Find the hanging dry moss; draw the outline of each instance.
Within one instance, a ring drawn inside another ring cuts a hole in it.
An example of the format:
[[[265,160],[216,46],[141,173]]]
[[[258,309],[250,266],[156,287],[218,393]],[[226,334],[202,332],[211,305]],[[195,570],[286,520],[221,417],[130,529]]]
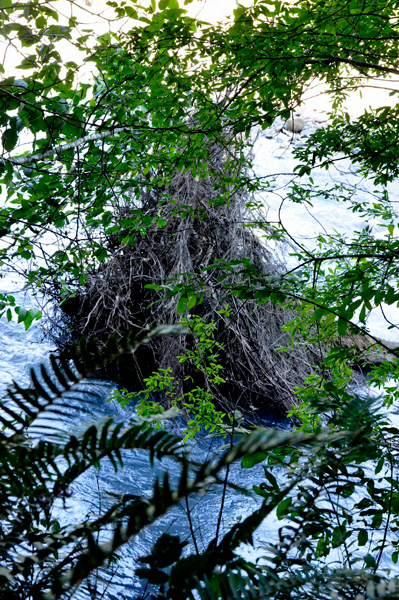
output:
[[[105,341],[112,332],[122,332],[128,327],[151,327],[155,324],[175,324],[179,319],[177,312],[177,297],[166,299],[163,291],[145,288],[147,284],[165,285],[169,281],[184,281],[192,277],[205,291],[203,302],[192,309],[194,313],[216,324],[217,339],[224,344],[224,354],[221,359],[225,384],[212,391],[219,406],[227,410],[238,408],[248,416],[255,407],[289,409],[294,402],[293,387],[301,384],[321,357],[317,350],[303,345],[284,353],[277,350],[288,342],[288,336],[281,329],[293,315],[270,303],[259,305],[254,301],[243,302],[232,296],[226,297],[225,283],[238,283],[238,276],[231,272],[223,282],[217,282],[222,270],[201,270],[219,260],[233,261],[248,258],[264,274],[277,274],[281,267],[258,236],[242,225],[253,215],[247,210],[248,195],[244,192],[227,190],[231,197],[228,204],[217,206],[227,162],[231,163],[232,148],[214,144],[209,152],[212,175],[202,179],[194,178],[190,172],[177,171],[167,187],[151,191],[147,188],[139,199],[118,207],[115,219],[127,218],[138,204],[145,215],[158,216],[144,234],[138,233],[133,245],[121,244],[116,237],[110,236],[105,241],[109,257],[89,277],[74,299],[64,304],[64,310],[71,316],[74,338],[82,335]],[[132,385],[141,386],[143,378],[159,367],[171,367],[182,382],[189,373],[197,384],[210,385],[199,372],[194,373],[188,362],[180,364],[178,359],[194,341],[188,336],[159,339],[132,358],[133,363],[118,366]],[[159,213],[159,194],[170,196]],[[230,319],[217,312],[227,306],[231,309]],[[165,225],[161,229],[157,222],[161,219]],[[184,219],[181,214],[182,209],[186,214]]]

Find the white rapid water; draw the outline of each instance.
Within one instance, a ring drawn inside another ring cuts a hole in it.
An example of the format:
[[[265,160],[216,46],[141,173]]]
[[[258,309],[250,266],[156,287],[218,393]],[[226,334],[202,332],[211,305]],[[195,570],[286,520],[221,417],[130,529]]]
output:
[[[146,495],[150,493],[154,474],[147,459],[141,452],[124,452],[125,467],[116,474],[110,462],[104,463],[100,472],[91,469],[78,480],[64,506],[61,502],[54,508],[62,523],[78,523],[91,513],[97,514],[105,509],[111,500],[108,492]],[[14,378],[21,384],[28,384],[30,367],[46,361],[53,346],[43,335],[36,320],[28,331],[14,320],[9,323],[4,317],[0,322],[0,389],[2,394]],[[165,531],[178,535],[189,542],[186,552],[194,551],[185,506],[181,505],[128,544],[120,553],[122,558],[112,576],[112,583],[105,593],[105,599],[134,598],[143,590],[134,572],[138,557],[148,554],[158,536]],[[349,235],[363,224],[356,215],[337,203],[320,199],[311,207],[285,202],[281,214],[285,225],[290,234],[311,248],[318,233],[336,230]],[[264,132],[256,142],[254,166],[257,175],[264,176],[280,173],[280,188],[262,196],[262,200],[268,208],[268,220],[275,220],[285,193],[285,185],[290,179],[296,162],[292,154],[293,145],[301,143],[301,134],[291,138],[282,132],[270,139],[270,132]],[[127,420],[134,412],[133,405],[123,410],[115,401],[106,402],[114,388],[112,382],[91,382],[101,397],[88,408],[84,391],[71,404],[70,415],[66,415],[65,425],[72,430],[77,430],[94,419],[112,417],[116,420]],[[200,550],[205,547],[215,533],[221,498],[220,489],[213,489],[204,496],[191,499],[192,519]],[[314,172],[313,177],[316,185],[330,187],[333,182],[345,182],[358,186],[360,194],[368,198],[374,187],[367,182],[360,180],[347,161],[341,164],[340,170]],[[245,518],[254,507],[254,501],[230,490],[227,494],[223,515],[221,534],[239,518]],[[2,272],[0,279],[0,293],[14,294],[17,304],[30,309],[37,301],[22,289],[24,282],[20,276],[11,272]],[[243,554],[262,555],[261,547],[276,539],[280,523],[273,514],[264,523],[255,536],[255,550],[242,548]],[[262,465],[243,471],[238,463],[231,468],[230,480],[249,489],[263,481]],[[374,310],[369,320],[369,331],[386,340],[399,341],[397,330],[389,330],[380,312]],[[198,458],[204,457],[214,450],[209,442],[202,440],[197,445],[195,451]],[[173,482],[178,475],[178,468],[172,461],[164,459],[157,469],[168,468]],[[392,198],[399,201],[399,183],[395,182],[389,189]],[[387,308],[388,317],[395,322],[399,322],[398,309]],[[302,134],[308,133],[318,126],[317,121],[309,121]],[[270,426],[282,425],[271,421]]]
[[[91,514],[100,514],[109,507],[112,498],[109,493],[124,494],[150,495],[155,474],[167,468],[173,484],[179,474],[179,467],[172,461],[166,458],[156,464],[155,470],[150,467],[148,456],[140,451],[123,452],[124,468],[116,473],[110,461],[103,461],[101,470],[90,469],[73,485],[70,496],[65,502],[57,501],[53,512],[62,524],[78,524]],[[187,508],[184,503],[160,519],[154,526],[146,529],[120,551],[121,559],[116,567],[100,571],[99,577],[111,578],[112,583],[107,589],[104,598],[110,600],[125,598],[131,600],[143,592],[143,581],[134,575],[138,557],[148,555],[160,534],[166,531],[188,541],[185,553],[194,552],[187,514]],[[49,354],[56,348],[44,337],[37,320],[26,332],[23,323],[18,324],[15,319],[9,323],[4,317],[0,322],[0,391],[2,397],[14,379],[21,385],[28,385],[30,368],[47,362]],[[116,401],[107,402],[115,386],[110,382],[98,380],[87,383],[100,395],[95,402],[82,391],[74,395],[62,421],[57,418],[53,425],[77,434],[94,421],[111,417],[118,421],[126,421],[135,414],[134,405],[122,409]],[[204,549],[215,535],[221,500],[221,489],[216,487],[203,496],[191,498],[189,502],[191,515],[199,549]],[[228,489],[226,496],[220,536],[239,518],[245,518],[253,509],[255,501]],[[13,272],[2,272],[0,279],[0,292],[14,295],[17,304],[29,309],[38,305],[29,293],[23,291],[24,280]],[[204,459],[225,440],[196,441],[193,451],[198,460]],[[270,519],[258,536],[260,546],[267,539],[276,539],[279,523]],[[245,472],[246,484],[250,489],[262,481],[263,470],[260,466]],[[243,485],[243,476],[240,464],[231,466],[229,480],[238,485]],[[270,426],[278,427],[281,423],[270,420]]]
[[[23,323],[18,324],[14,313],[12,321],[8,322],[5,316],[0,319],[0,394],[2,395],[7,387],[15,380],[24,385],[29,384],[29,370],[32,365],[45,361],[54,346],[45,339],[38,321],[34,321],[31,327],[26,331]],[[5,271],[0,269],[0,293],[14,295],[17,306],[22,306],[28,309],[38,308],[38,303],[31,295],[23,290],[25,282],[21,276],[11,271]]]
[[[273,191],[261,194],[261,201],[267,209],[267,219],[272,222],[281,218],[284,226],[293,239],[311,250],[315,247],[316,237],[320,234],[334,234],[334,231],[349,237],[356,231],[362,230],[366,224],[356,213],[349,210],[349,205],[320,197],[312,199],[313,206],[295,203],[286,199],[289,181],[293,180],[294,169],[298,162],[293,155],[293,148],[302,145],[306,137],[327,121],[327,115],[314,113],[309,116],[305,112],[305,126],[301,133],[295,134],[280,130],[284,123],[280,121],[260,135],[254,146],[254,173],[260,177],[269,178],[275,174],[280,174],[277,180],[277,184]],[[357,200],[373,201],[373,191],[378,188],[370,181],[359,176],[347,158],[328,170],[314,169],[311,174],[315,185],[321,189],[330,189],[336,184],[344,184],[357,189],[356,196]],[[370,312],[367,323],[370,333],[381,339],[399,343],[399,329],[388,329],[388,325],[379,307]],[[395,305],[389,306],[382,304],[383,311],[390,322],[399,325],[399,310]],[[389,196],[395,207],[399,205],[399,181],[394,181],[387,186]],[[376,221],[371,222],[374,235],[379,236],[384,231]],[[303,182],[307,183],[309,179],[305,178]]]

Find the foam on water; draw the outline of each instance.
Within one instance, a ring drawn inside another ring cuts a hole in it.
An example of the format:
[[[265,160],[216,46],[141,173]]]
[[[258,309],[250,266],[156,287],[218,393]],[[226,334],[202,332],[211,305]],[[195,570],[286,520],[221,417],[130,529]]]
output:
[[[311,134],[319,124],[309,122],[301,134],[289,137],[282,132],[272,135],[267,131],[259,136],[254,147],[254,171],[256,175],[267,179],[274,174],[280,174],[272,191],[262,193],[260,199],[266,208],[267,218],[271,223],[281,219],[285,228],[292,237],[309,250],[315,249],[316,239],[319,234],[332,234],[336,231],[343,235],[351,236],[354,232],[362,230],[366,224],[356,213],[351,211],[348,204],[320,196],[311,199],[313,206],[291,202],[286,198],[289,184],[293,179],[294,168],[298,163],[293,154],[293,149],[301,144],[301,136]],[[343,159],[336,167],[332,167],[328,170],[317,168],[311,171],[314,184],[322,190],[331,188],[336,184],[344,184],[356,190],[356,199],[372,202],[375,185],[358,174],[348,159]],[[388,329],[389,325],[385,319],[380,307],[371,311],[367,323],[370,333],[381,339],[393,342],[399,342],[399,329]],[[399,309],[394,305],[389,306],[382,304],[382,308],[388,320],[395,325],[399,325]],[[387,185],[389,196],[394,205],[399,202],[399,181],[395,181]],[[374,235],[379,236],[384,231],[377,221],[369,220],[368,224],[372,226]],[[308,182],[307,178],[303,178],[304,183]],[[288,263],[293,259],[287,257]]]

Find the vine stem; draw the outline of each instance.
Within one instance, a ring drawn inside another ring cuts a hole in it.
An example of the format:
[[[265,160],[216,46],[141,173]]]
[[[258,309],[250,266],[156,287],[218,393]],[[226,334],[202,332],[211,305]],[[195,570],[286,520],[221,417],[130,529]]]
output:
[[[227,486],[230,467],[229,463],[226,468],[226,472],[224,480],[222,497],[221,502],[220,510],[219,512],[217,525],[215,537],[214,547],[217,548],[218,540],[221,524],[223,512],[225,501]],[[232,429],[230,436],[230,450],[233,446],[234,433],[235,429],[235,421],[233,418]],[[235,409],[238,406],[236,405]]]
[[[381,561],[383,553],[386,543],[387,537],[392,511],[393,487],[393,479],[394,475],[392,455],[390,451],[389,451],[390,473],[391,485],[389,499],[388,509],[388,513],[386,523],[384,530],[384,534],[379,553],[378,557],[376,561],[375,571],[376,571]]]
[[[123,127],[118,127],[106,131],[88,135],[80,138],[70,143],[62,144],[58,145],[53,148],[39,154],[30,154],[20,157],[9,157],[0,159],[0,164],[4,164],[6,162],[16,165],[22,165],[43,160],[52,156],[78,147],[86,143],[104,139],[111,136],[119,133],[132,131],[133,128]]]
[[[230,465],[227,465],[226,469],[226,473],[224,481],[222,498],[221,503],[221,505],[219,513],[217,525],[215,539],[215,547],[217,546],[221,523],[223,512],[225,500],[227,485],[228,477],[229,475]]]
[[[199,555],[199,551],[196,538],[194,529],[191,517],[191,514],[187,496],[186,495],[185,500],[187,510],[187,514],[189,523],[190,530],[194,545],[195,549],[197,555]]]

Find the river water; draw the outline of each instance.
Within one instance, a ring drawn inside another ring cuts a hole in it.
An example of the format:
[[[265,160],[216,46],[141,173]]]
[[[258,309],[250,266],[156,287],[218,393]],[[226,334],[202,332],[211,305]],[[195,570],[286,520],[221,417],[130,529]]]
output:
[[[56,514],[62,523],[79,523],[89,514],[99,514],[107,508],[111,499],[109,493],[150,495],[155,472],[167,468],[172,479],[178,477],[178,467],[170,460],[164,459],[151,470],[147,457],[142,452],[132,451],[123,454],[124,468],[116,473],[110,463],[105,461],[100,471],[90,470],[76,482],[65,505],[59,504],[55,507]],[[193,552],[193,545],[187,515],[187,507],[182,504],[163,518],[155,525],[146,529],[123,549],[115,572],[107,571],[107,579],[112,578],[103,598],[134,598],[142,591],[141,584],[133,572],[139,557],[147,554],[160,534],[165,531],[178,535],[189,543],[185,552]],[[15,380],[21,385],[29,382],[29,368],[47,360],[50,352],[54,349],[43,333],[39,323],[35,321],[28,331],[14,320],[10,322],[0,318],[0,392]],[[312,245],[315,235],[323,229],[339,228],[349,234],[361,225],[358,218],[343,207],[321,199],[318,205],[305,209],[298,205],[284,207],[283,217],[290,232],[301,237],[302,243]],[[99,395],[95,403],[89,403],[83,390],[71,404],[69,414],[65,416],[65,423],[54,423],[78,432],[86,423],[111,416],[117,421],[126,420],[135,413],[133,404],[122,410],[115,401],[107,402],[114,388],[113,382],[89,381]],[[291,141],[281,135],[272,140],[261,136],[256,145],[255,170],[263,176],[278,172],[287,173],[281,177],[282,190],[295,164],[291,151]],[[204,549],[215,534],[221,501],[220,489],[214,488],[204,495],[190,500],[190,510],[199,550]],[[228,490],[224,507],[221,533],[253,510],[255,500]],[[0,281],[0,293],[13,293],[17,304],[30,309],[38,301],[23,291],[24,280],[15,273],[2,271]],[[260,465],[250,470],[244,470],[237,464],[232,466],[229,477],[231,481],[250,490],[262,480],[263,471]],[[281,523],[272,515],[258,531],[255,540],[255,550],[242,548],[244,554],[257,552],[257,548],[276,538]],[[320,185],[330,185],[332,180],[347,180],[358,185],[356,174],[350,171],[350,164],[335,173],[315,173],[314,180]],[[377,313],[369,319],[370,330],[384,339],[399,340],[396,330],[389,330],[381,315]],[[196,458],[203,458],[216,450],[221,441],[198,440],[193,448]],[[263,198],[272,220],[283,197],[277,189],[274,194],[269,194]],[[393,184],[390,190],[391,196],[399,201],[399,185]],[[387,310],[391,319],[399,321],[396,307]],[[361,182],[360,193],[369,194],[368,182]],[[269,426],[285,426],[271,415]]]
[[[171,459],[163,458],[152,470],[146,453],[138,451],[125,451],[123,455],[124,467],[116,473],[111,463],[107,460],[103,462],[100,471],[91,469],[78,479],[65,503],[57,502],[55,506],[55,515],[63,525],[82,522],[88,515],[98,515],[108,508],[112,498],[109,494],[135,494],[150,497],[155,474],[167,468],[172,482],[178,477],[179,468]],[[116,570],[111,567],[100,572],[97,577],[112,581],[103,597],[108,599],[133,598],[143,591],[142,582],[134,574],[137,558],[148,554],[159,535],[164,532],[176,535],[188,542],[185,553],[193,552],[194,548],[187,515],[187,506],[183,503],[152,526],[145,530],[122,549]],[[4,393],[13,380],[24,385],[29,384],[29,369],[33,366],[47,362],[49,354],[55,348],[44,336],[40,325],[36,320],[26,332],[23,324],[0,318],[0,342],[2,347],[0,362],[0,391]],[[116,401],[109,399],[115,387],[113,383],[101,380],[90,380],[88,385],[99,395],[95,400],[83,390],[73,395],[78,397],[71,401],[63,422],[58,420],[54,422],[55,427],[68,428],[71,433],[79,433],[86,426],[96,421],[112,417],[117,421],[126,421],[135,414],[134,404],[122,409]],[[189,508],[199,551],[205,548],[215,535],[221,503],[221,492],[219,488],[213,488],[204,495],[190,498]],[[249,514],[258,500],[227,490],[220,532],[222,536],[233,523]],[[13,273],[4,272],[0,282],[0,293],[13,293],[17,304],[30,309],[37,301],[23,290],[24,280]],[[230,468],[229,481],[242,487],[245,472],[245,486],[250,490],[261,482],[263,472],[260,466],[244,472],[239,463]],[[196,459],[205,459],[227,440],[196,440],[191,449]],[[256,536],[255,547],[263,545],[267,539],[276,539],[279,523],[271,517],[263,526]],[[268,424],[273,427],[287,426],[283,421],[275,421],[272,416]]]

